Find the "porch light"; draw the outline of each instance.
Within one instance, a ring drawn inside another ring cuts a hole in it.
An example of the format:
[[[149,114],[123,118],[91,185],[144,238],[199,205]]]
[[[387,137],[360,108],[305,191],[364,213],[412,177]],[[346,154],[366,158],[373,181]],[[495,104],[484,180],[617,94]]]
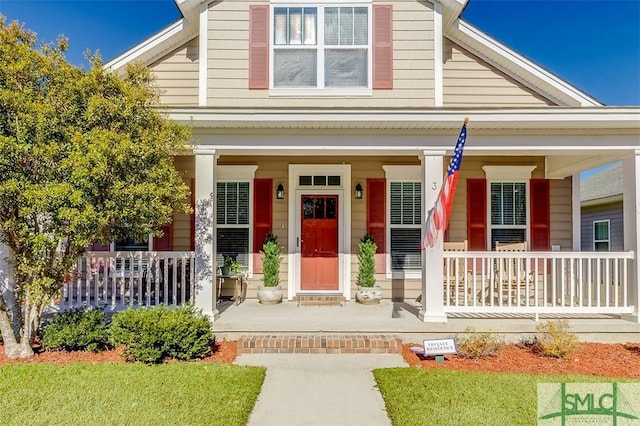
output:
[[[276,189],[276,198],[282,200],[280,199],[284,199],[284,187],[282,183],[279,183]]]
[[[357,183],[355,187],[355,199],[362,199],[363,197],[363,189],[361,184],[359,183]]]

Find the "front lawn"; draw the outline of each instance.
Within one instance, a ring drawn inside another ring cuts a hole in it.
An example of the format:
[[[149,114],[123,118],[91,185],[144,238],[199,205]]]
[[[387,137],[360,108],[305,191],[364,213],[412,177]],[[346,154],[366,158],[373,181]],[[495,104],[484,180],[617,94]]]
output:
[[[505,373],[493,373],[454,371],[441,369],[400,368],[374,369],[375,379],[385,401],[388,414],[394,426],[427,425],[533,425],[537,423],[537,383],[633,381],[628,379],[610,379],[599,377],[571,375],[536,375]]]
[[[29,364],[8,364],[0,366],[0,394],[2,398],[0,413],[0,425],[177,425],[246,425],[264,380],[265,368],[203,363],[179,363],[148,366],[140,364],[100,364],[78,363],[58,365],[41,363]]]

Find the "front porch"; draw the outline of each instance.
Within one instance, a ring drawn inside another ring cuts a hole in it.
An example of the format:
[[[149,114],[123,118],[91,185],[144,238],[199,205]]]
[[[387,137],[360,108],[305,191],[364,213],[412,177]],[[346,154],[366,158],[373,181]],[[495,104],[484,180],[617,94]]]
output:
[[[519,342],[522,338],[534,336],[537,323],[534,315],[511,313],[494,314],[486,313],[449,313],[447,323],[425,323],[416,319],[420,306],[415,300],[396,301],[385,298],[380,305],[366,306],[353,301],[345,302],[342,307],[334,306],[300,306],[294,301],[285,301],[279,305],[260,305],[256,299],[249,299],[238,306],[227,300],[218,306],[220,317],[212,326],[217,339],[237,340],[242,336],[336,335],[341,336],[355,335],[372,337],[386,335],[398,336],[405,343],[420,343],[423,339],[450,337],[464,332],[467,327],[472,327],[478,332],[488,331],[502,337],[509,342]],[[541,314],[539,320],[565,318],[569,320],[572,331],[576,333],[581,341],[602,342],[627,342],[640,340],[640,324],[622,319],[620,315],[590,314]]]
[[[549,317],[603,319],[618,318],[637,319],[638,285],[627,277],[635,264],[635,254],[630,252],[466,252],[442,251],[443,276],[434,292],[428,286],[425,299],[445,313],[447,322],[454,325],[459,318],[494,319],[499,324],[505,323],[505,319],[522,319],[526,325],[534,328],[536,320]],[[56,307],[61,310],[89,306],[114,311],[132,307],[194,303],[199,307],[213,306],[216,318],[214,328],[222,327],[221,331],[232,332],[236,329],[257,331],[262,326],[267,330],[288,331],[308,314],[303,309],[289,310],[296,305],[291,296],[284,304],[273,307],[260,306],[254,311],[256,287],[261,284],[258,276],[247,281],[249,299],[238,307],[243,314],[235,316],[236,309],[219,302],[217,281],[208,282],[205,288],[198,287],[195,252],[140,252],[90,252],[78,261],[77,268],[69,276]],[[397,279],[383,284],[383,291],[393,297],[384,299],[382,307],[366,308],[348,300],[345,308],[327,308],[319,318],[309,317],[309,324],[299,330],[347,331],[384,330],[415,332],[422,329],[421,322],[416,320],[423,305],[408,295],[399,293],[395,287]],[[340,316],[344,311],[355,312],[346,318]],[[261,318],[266,311],[274,313],[273,317]],[[351,284],[350,294],[356,290],[355,284]],[[389,320],[407,318],[402,322]],[[384,308],[389,312],[379,315]],[[443,326],[435,324],[433,330]],[[509,265],[506,269],[498,265]]]

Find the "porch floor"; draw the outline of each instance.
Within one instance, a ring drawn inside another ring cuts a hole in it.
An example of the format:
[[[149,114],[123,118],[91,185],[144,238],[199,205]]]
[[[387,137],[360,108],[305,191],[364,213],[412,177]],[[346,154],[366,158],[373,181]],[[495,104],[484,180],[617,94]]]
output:
[[[534,335],[537,323],[532,315],[502,314],[449,314],[447,323],[425,323],[416,318],[421,305],[413,301],[399,301],[383,300],[380,305],[366,306],[349,300],[341,306],[298,306],[297,301],[285,301],[277,305],[260,305],[256,299],[249,299],[238,305],[229,300],[218,303],[219,318],[213,323],[213,329],[218,339],[238,340],[242,335],[294,335],[315,333],[320,334],[381,334],[398,336],[405,343],[413,342],[418,343],[427,338],[451,337],[457,333],[462,333],[468,327],[473,327],[478,332],[489,331],[504,338],[507,342],[515,342]],[[640,323],[629,321],[617,315],[586,314],[582,315],[561,316],[569,320],[572,331],[576,333],[581,341],[600,342],[624,342],[640,341]],[[560,317],[551,315],[540,315],[540,321]]]

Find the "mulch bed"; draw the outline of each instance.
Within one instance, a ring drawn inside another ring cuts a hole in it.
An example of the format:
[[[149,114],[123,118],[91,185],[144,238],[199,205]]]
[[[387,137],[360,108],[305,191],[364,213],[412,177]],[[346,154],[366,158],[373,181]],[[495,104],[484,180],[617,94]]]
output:
[[[34,346],[34,350],[36,354],[34,358],[30,360],[11,360],[5,357],[4,346],[0,344],[0,364],[15,363],[30,363],[34,362],[57,363],[87,362],[92,363],[125,363],[125,359],[121,356],[122,350],[120,349],[103,351],[98,353],[79,351],[68,352],[58,351],[42,351],[39,346]],[[211,348],[211,353],[198,362],[215,362],[229,364],[233,363],[237,355],[237,345],[235,341],[226,341],[222,340],[214,343]]]
[[[533,374],[575,374],[623,378],[640,378],[640,343],[614,344],[588,343],[580,343],[579,348],[564,359],[552,358],[533,353],[530,349],[516,344],[505,345],[496,356],[477,360],[466,359],[458,355],[447,355],[444,363],[437,363],[432,359],[425,359],[415,354],[410,348],[422,345],[417,343],[404,345],[402,353],[405,360],[410,365],[425,368],[491,372],[513,372]]]
[[[457,355],[447,355],[445,363],[437,363],[432,359],[424,359],[413,353],[409,347],[422,345],[416,343],[403,345],[402,355],[409,365],[425,368],[493,372],[515,372],[533,374],[573,374],[640,379],[640,343],[615,344],[581,343],[578,349],[565,359],[558,359],[541,356],[520,345],[514,344],[505,345],[495,357],[476,360],[466,359]],[[120,350],[111,350],[98,353],[86,352],[51,352],[41,351],[39,347],[35,347],[36,355],[32,360],[8,360],[4,354],[4,347],[0,344],[0,364],[40,362],[55,363],[87,362],[94,363],[102,363],[106,362],[119,363],[125,362]],[[221,340],[214,344],[210,355],[198,362],[233,363],[237,355],[237,342]]]

